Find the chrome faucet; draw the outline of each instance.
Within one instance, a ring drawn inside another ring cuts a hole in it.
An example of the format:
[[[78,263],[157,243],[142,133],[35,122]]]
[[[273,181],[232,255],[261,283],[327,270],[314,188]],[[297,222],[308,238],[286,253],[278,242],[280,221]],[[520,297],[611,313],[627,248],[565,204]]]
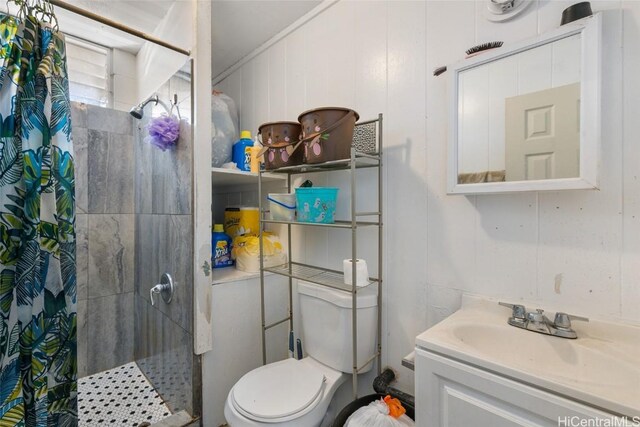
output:
[[[523,305],[500,302],[498,304],[512,309],[512,314],[508,321],[511,326],[553,336],[571,339],[577,339],[577,334],[572,328],[571,321],[573,320],[589,322],[589,318],[571,315],[561,312],[556,312],[553,323],[544,313],[544,310],[539,309],[529,312]]]

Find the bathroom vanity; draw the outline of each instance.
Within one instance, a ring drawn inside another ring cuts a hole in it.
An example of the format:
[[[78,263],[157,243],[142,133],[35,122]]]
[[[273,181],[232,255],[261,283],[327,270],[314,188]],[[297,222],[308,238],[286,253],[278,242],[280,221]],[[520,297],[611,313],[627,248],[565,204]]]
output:
[[[637,363],[640,358],[640,327],[594,320],[588,323],[576,322],[577,339],[560,338],[513,327],[507,321],[512,312],[496,302],[465,295],[460,310],[416,338],[416,424],[424,427],[445,426],[506,427],[521,426],[620,425],[640,425],[640,368]],[[574,424],[580,420],[609,420],[610,424]]]

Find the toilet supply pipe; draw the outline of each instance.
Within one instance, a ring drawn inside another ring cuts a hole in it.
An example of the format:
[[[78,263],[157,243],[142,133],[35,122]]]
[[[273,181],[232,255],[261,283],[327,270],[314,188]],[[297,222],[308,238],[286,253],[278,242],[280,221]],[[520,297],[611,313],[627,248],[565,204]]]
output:
[[[289,336],[289,358],[294,358],[294,333],[291,329]]]
[[[389,395],[400,400],[403,404],[407,404],[415,408],[415,397],[409,394],[390,386],[390,383],[394,382],[396,377],[394,371],[389,368],[385,368],[382,373],[375,378],[373,382],[373,389],[380,394]]]
[[[303,353],[301,340],[298,337],[297,342],[297,359],[299,360],[303,359]]]

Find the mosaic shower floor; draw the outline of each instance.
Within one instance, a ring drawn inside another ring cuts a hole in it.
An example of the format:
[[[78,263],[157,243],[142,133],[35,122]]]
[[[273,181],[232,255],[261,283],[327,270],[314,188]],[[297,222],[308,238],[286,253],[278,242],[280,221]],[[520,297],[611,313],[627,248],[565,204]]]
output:
[[[170,415],[170,411],[158,394],[142,373],[134,362],[78,379],[78,399],[79,427],[125,426],[134,427],[148,426]]]

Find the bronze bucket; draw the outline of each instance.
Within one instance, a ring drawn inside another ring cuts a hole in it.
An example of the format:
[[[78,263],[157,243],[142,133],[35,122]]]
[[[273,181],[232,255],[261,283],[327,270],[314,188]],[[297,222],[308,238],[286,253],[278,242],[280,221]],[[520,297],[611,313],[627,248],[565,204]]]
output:
[[[305,163],[314,164],[351,158],[351,148],[355,124],[359,117],[358,113],[351,109],[340,107],[323,107],[307,111],[299,115],[298,120],[301,124],[303,137],[300,142],[304,144],[304,151]]]
[[[295,150],[301,137],[301,128],[299,123],[283,121],[284,122],[273,122],[262,124],[258,131],[264,148],[260,151],[259,156],[264,155],[265,167],[266,170],[271,170],[287,166],[293,166],[302,164],[304,160],[302,150]]]

